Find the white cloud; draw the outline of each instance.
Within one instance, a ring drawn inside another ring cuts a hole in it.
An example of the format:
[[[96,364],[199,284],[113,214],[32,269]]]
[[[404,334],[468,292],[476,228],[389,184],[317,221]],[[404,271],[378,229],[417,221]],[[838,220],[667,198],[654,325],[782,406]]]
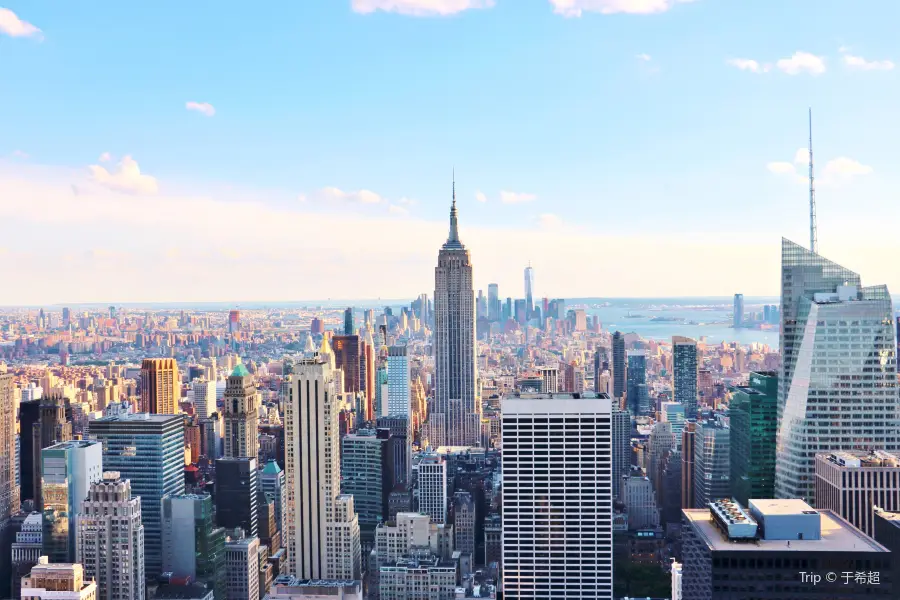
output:
[[[201,103],[190,101],[185,104],[187,110],[191,111],[195,111],[200,113],[208,117],[211,117],[215,115],[216,111],[213,105],[205,102]]]
[[[874,170],[871,166],[865,165],[856,160],[845,157],[838,157],[827,162],[823,171],[824,178],[829,181],[838,180],[846,180],[856,176],[871,174]]]
[[[848,54],[844,54],[844,63],[849,67],[856,69],[868,71],[875,70],[885,71],[894,69],[895,63],[890,60],[877,60],[869,61],[861,57]]]
[[[796,173],[795,167],[792,163],[788,162],[780,161],[770,162],[766,165],[768,170],[772,173],[779,174],[792,174]]]
[[[130,156],[125,155],[114,172],[98,165],[93,165],[89,167],[94,181],[112,190],[135,194],[156,194],[158,190],[158,183],[154,177],[141,173],[138,163]]]
[[[500,191],[500,201],[505,204],[515,204],[529,202],[536,200],[537,196],[533,194],[512,192],[510,191]]]
[[[734,58],[726,61],[726,63],[739,69],[755,73],[765,73],[769,71],[772,65],[767,64],[762,64],[755,60],[742,58]]]
[[[403,216],[408,215],[409,211],[406,207],[394,204],[391,204],[388,209],[388,212],[391,214]]]
[[[343,202],[354,204],[360,204],[369,205],[380,204],[386,201],[378,194],[369,190],[345,191],[335,187],[326,187],[319,191],[318,195],[327,200]]]
[[[0,8],[0,33],[13,37],[32,37],[40,39],[42,36],[42,31],[30,23],[22,20],[11,10],[4,8]]]
[[[24,151],[19,149],[12,151],[12,156],[16,158],[27,159],[31,156],[30,155]]]
[[[112,160],[112,155],[108,152],[104,152],[99,156],[98,160],[101,162],[108,162]]]
[[[478,202],[482,203],[486,203],[488,200],[486,195],[481,191],[476,191],[475,196],[475,198]]]
[[[352,0],[352,10],[358,13],[367,14],[377,11],[391,12],[411,16],[447,16],[473,9],[483,9],[492,8],[495,4],[494,0]]]
[[[643,61],[648,62],[652,60],[652,58],[649,54],[643,53],[641,53],[637,55],[636,56],[637,59]]]
[[[804,51],[799,51],[794,53],[791,57],[778,60],[776,64],[779,69],[790,75],[796,75],[805,72],[815,75],[823,74],[826,70],[825,62],[823,58]]]
[[[562,219],[558,216],[550,213],[546,213],[539,215],[538,220],[539,225],[544,228],[553,230],[558,229],[562,227],[563,223]]]
[[[691,2],[695,0],[549,0],[554,8],[554,13],[567,17],[581,17],[584,12],[596,12],[602,14],[614,14],[618,13],[633,14],[650,14],[666,12],[678,4]]]
[[[406,197],[402,197],[396,201],[396,204],[401,206],[408,207],[418,205],[418,200],[411,198]]]
[[[809,152],[808,148],[799,148],[796,152],[794,158],[794,163],[799,164],[808,164],[809,160]]]

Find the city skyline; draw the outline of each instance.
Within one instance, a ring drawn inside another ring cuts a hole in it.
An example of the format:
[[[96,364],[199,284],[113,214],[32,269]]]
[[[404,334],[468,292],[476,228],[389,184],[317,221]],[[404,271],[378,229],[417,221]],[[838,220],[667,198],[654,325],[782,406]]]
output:
[[[164,11],[106,5],[75,11],[44,2],[11,2],[0,29],[5,81],[18,91],[0,98],[4,135],[0,148],[0,255],[16,285],[1,300],[4,305],[107,301],[108,289],[83,283],[117,277],[122,302],[204,301],[235,294],[227,279],[236,270],[253,270],[261,279],[280,281],[234,301],[314,297],[413,297],[428,288],[434,243],[444,238],[445,187],[456,165],[460,206],[468,218],[463,234],[480,267],[476,290],[496,281],[505,290],[521,289],[521,270],[530,260],[538,274],[536,296],[580,297],[603,296],[765,295],[778,293],[778,238],[807,239],[807,197],[801,148],[806,147],[806,108],[815,109],[820,252],[900,290],[900,279],[878,256],[895,248],[889,228],[900,210],[886,200],[899,183],[889,172],[895,154],[883,132],[895,122],[888,100],[897,86],[893,60],[898,51],[884,25],[900,8],[884,1],[860,11],[819,4],[811,27],[803,3],[780,9],[777,27],[768,18],[776,3],[730,8],[711,2],[448,2],[416,0],[315,1],[234,17],[196,7],[178,7],[178,20]],[[89,57],[105,56],[106,65],[82,82],[71,77]],[[417,18],[414,7],[445,7],[444,16]],[[156,30],[168,31],[169,46],[159,55]],[[53,99],[70,96],[63,121]],[[236,36],[247,41],[239,56],[228,46]],[[497,43],[509,42],[510,52],[495,53]],[[696,95],[713,81],[715,93]],[[353,280],[334,275],[352,268]],[[334,36],[347,46],[334,52]],[[165,74],[166,86],[151,83]],[[33,277],[50,270],[55,278]]]

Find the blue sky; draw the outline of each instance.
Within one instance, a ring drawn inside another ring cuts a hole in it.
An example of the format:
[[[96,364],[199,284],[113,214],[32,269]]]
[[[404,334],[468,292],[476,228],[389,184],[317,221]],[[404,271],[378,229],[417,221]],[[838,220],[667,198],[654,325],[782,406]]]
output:
[[[891,236],[896,223],[898,98],[896,32],[900,3],[885,1],[771,0],[307,0],[249,5],[233,2],[73,2],[0,0],[0,265],[17,285],[0,292],[0,304],[77,301],[260,300],[343,297],[405,297],[433,288],[433,262],[445,232],[452,168],[456,169],[463,241],[472,249],[478,288],[497,280],[504,295],[522,295],[522,270],[529,259],[536,267],[539,296],[597,296],[771,294],[777,292],[779,237],[807,238],[806,182],[798,149],[806,145],[806,109],[814,106],[821,253],[899,291],[900,281],[886,255],[900,249]]]

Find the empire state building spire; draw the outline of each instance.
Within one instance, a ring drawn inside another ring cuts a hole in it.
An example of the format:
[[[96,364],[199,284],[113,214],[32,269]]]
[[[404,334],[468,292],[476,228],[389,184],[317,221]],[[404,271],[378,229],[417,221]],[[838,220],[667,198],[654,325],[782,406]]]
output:
[[[449,235],[447,241],[444,245],[444,248],[463,248],[463,246],[459,239],[455,189],[455,174],[454,172],[452,200],[450,215],[450,226]]]

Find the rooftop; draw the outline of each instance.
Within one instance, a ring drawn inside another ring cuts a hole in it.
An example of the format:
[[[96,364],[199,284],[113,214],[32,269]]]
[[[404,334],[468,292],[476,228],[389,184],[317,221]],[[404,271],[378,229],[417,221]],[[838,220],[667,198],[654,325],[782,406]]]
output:
[[[715,527],[710,509],[684,509],[683,514],[694,526],[695,530],[711,550],[737,552],[769,551],[808,552],[889,552],[886,548],[870,538],[831,511],[825,510],[818,511],[821,516],[821,540],[769,540],[761,539],[753,543],[733,542],[724,537],[721,531]],[[796,514],[797,503],[808,509],[808,505],[801,500],[775,500],[759,501],[753,502],[783,503],[787,506],[783,508],[767,504],[768,514]]]
[[[246,368],[243,364],[238,364],[234,369],[231,375],[233,377],[246,377],[250,375],[249,371]]]
[[[817,459],[826,461],[839,467],[850,468],[900,468],[900,454],[877,450],[874,451],[840,451],[829,453],[821,453],[817,455]]]

